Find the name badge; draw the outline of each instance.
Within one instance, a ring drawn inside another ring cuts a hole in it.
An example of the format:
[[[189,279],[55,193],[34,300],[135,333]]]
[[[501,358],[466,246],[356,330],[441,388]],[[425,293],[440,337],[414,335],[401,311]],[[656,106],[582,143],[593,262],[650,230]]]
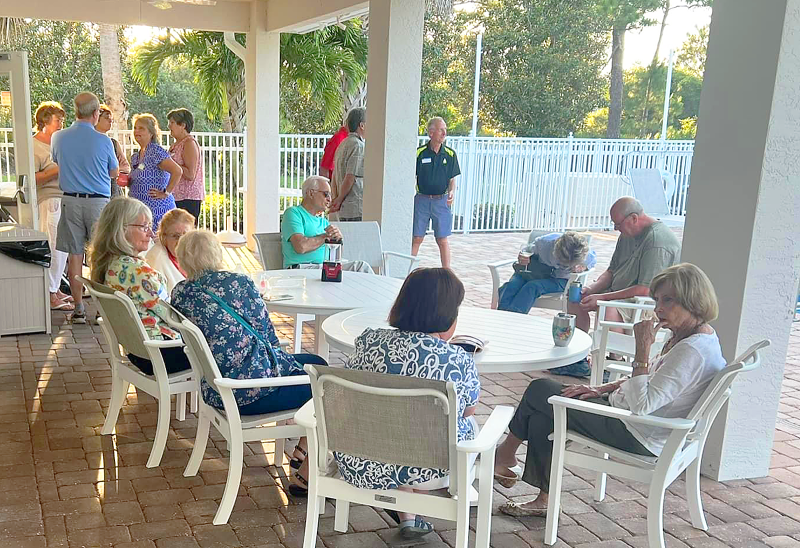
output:
[[[447,164],[447,160],[445,159],[443,159],[443,164]]]
[[[422,165],[423,164],[431,163],[432,158],[423,158],[421,161]]]
[[[146,169],[145,168],[145,165],[142,163],[137,166],[137,169],[142,170]]]

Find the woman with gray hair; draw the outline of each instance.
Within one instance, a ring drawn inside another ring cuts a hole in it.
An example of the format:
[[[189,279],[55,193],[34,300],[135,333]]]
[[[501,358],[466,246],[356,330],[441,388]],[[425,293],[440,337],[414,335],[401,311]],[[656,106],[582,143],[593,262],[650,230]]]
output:
[[[106,285],[125,294],[133,301],[145,329],[151,339],[162,340],[180,339],[180,335],[170,328],[165,319],[169,314],[160,302],[169,300],[165,276],[148,265],[139,255],[147,250],[154,235],[152,225],[152,213],[144,203],[132,198],[120,196],[111,200],[104,209],[94,229],[88,255],[92,281]],[[182,347],[161,349],[168,374],[191,368]],[[151,361],[129,353],[129,360],[146,374],[153,375],[153,369]]]
[[[227,378],[248,379],[304,375],[303,365],[307,363],[328,365],[323,358],[310,354],[288,354],[282,350],[264,302],[253,281],[248,276],[223,270],[223,252],[219,242],[213,233],[203,230],[195,230],[183,236],[177,245],[177,258],[186,273],[186,280],[179,282],[172,291],[172,304],[203,332],[222,375]],[[310,384],[276,387],[233,390],[241,415],[252,415],[269,413],[302,407],[311,397]],[[300,469],[294,474],[294,482],[289,491],[296,496],[307,495],[306,439],[300,439],[290,466]],[[202,392],[204,402],[219,409],[224,408],[220,394],[203,379]]]
[[[594,387],[583,385],[566,386],[551,379],[537,379],[530,383],[509,426],[509,434],[496,451],[495,479],[505,487],[512,487],[519,478],[540,490],[535,500],[523,503],[511,502],[500,507],[501,512],[514,516],[545,516],[547,512],[549,479],[553,443],[548,438],[554,427],[553,408],[547,401],[550,396],[561,395],[628,410],[635,414],[669,418],[685,418],[702,395],[712,379],[725,365],[718,337],[709,323],[718,316],[718,304],[713,286],[704,272],[694,264],[682,263],[668,268],[654,278],[650,285],[650,295],[656,302],[655,313],[659,321],[645,320],[634,325],[635,353],[632,377]],[[639,424],[630,424],[618,419],[567,409],[567,419],[570,429],[590,438],[624,451],[650,457],[659,455],[671,432],[667,429]],[[659,354],[651,361],[650,350],[658,330],[663,327],[671,330],[671,335]],[[520,478],[514,470],[517,464],[516,452],[522,442],[528,440],[524,471]]]

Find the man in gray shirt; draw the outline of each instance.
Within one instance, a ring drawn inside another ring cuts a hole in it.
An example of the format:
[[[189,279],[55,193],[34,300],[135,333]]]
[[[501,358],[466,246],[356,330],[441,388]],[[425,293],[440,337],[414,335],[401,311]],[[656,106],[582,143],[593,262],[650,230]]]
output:
[[[610,213],[615,229],[621,233],[609,266],[594,283],[583,288],[581,303],[569,303],[569,312],[576,315],[576,327],[588,332],[590,325],[589,313],[597,310],[597,301],[625,300],[640,296],[649,296],[649,286],[654,276],[680,261],[681,244],[675,235],[666,225],[645,213],[641,204],[633,197],[622,197],[613,204]],[[606,319],[610,321],[620,321],[631,322],[633,315],[633,309],[607,309]]]
[[[366,108],[358,107],[351,110],[347,115],[346,125],[350,133],[338,148],[334,157],[334,172],[333,176],[339,188],[339,192],[329,208],[330,213],[338,213],[339,221],[362,221],[363,207],[364,139],[366,119]]]

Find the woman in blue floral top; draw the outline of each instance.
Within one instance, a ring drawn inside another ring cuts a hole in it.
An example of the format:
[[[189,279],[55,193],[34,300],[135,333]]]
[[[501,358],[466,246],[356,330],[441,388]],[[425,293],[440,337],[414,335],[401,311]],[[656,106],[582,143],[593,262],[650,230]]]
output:
[[[439,268],[417,269],[410,274],[403,285],[390,313],[389,322],[394,329],[367,329],[355,340],[355,350],[346,364],[347,368],[454,382],[458,399],[458,441],[469,440],[475,437],[478,428],[472,417],[480,395],[480,381],[473,358],[464,349],[446,342],[452,337],[456,327],[458,310],[465,293],[463,284],[449,269]],[[334,456],[343,479],[357,487],[371,489],[406,489],[430,490],[446,487],[447,470],[413,467],[376,462],[354,456],[336,452]],[[407,538],[416,538],[432,532],[434,526],[417,515],[400,513],[397,517],[401,535]]]
[[[203,332],[222,375],[227,378],[242,379],[304,375],[303,364],[308,363],[327,365],[321,357],[309,354],[288,354],[282,350],[264,302],[252,280],[246,275],[223,271],[223,255],[221,246],[213,233],[202,230],[194,230],[181,237],[176,251],[179,263],[187,273],[187,279],[178,283],[173,290],[171,303]],[[302,407],[311,397],[310,384],[270,387],[233,390],[241,415],[263,414]],[[294,477],[300,484],[306,485],[307,467],[304,461],[306,446],[304,437],[296,448],[292,466],[299,469]],[[203,379],[202,394],[205,403],[222,410],[223,404],[220,394]],[[301,497],[306,490],[302,485],[292,484],[291,492]]]
[[[141,202],[131,198],[121,196],[112,199],[104,209],[94,229],[88,257],[93,281],[104,284],[127,295],[134,304],[146,331],[151,339],[162,340],[180,339],[180,335],[170,328],[164,319],[167,315],[162,302],[169,300],[165,276],[151,267],[139,255],[148,249],[154,235],[152,225],[152,214],[148,207]],[[172,373],[189,369],[190,365],[182,347],[161,349],[167,372]],[[152,362],[145,357],[128,354],[130,361],[146,374],[153,375]]]

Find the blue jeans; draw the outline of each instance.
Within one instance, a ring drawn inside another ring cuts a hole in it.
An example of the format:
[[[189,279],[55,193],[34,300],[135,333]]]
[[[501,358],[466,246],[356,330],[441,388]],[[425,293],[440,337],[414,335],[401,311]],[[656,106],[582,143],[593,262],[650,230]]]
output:
[[[253,415],[264,414],[298,408],[311,399],[312,395],[310,384],[283,386],[272,391],[266,396],[239,408],[240,415]],[[319,356],[311,354],[294,354],[293,358],[303,366],[308,363],[318,365],[327,365],[326,361]],[[297,371],[293,375],[305,375],[305,371]]]
[[[549,278],[526,281],[521,275],[515,273],[510,280],[499,288],[499,298],[498,309],[520,313],[527,314],[540,296],[548,293],[563,292],[566,286],[567,280],[559,278]]]

